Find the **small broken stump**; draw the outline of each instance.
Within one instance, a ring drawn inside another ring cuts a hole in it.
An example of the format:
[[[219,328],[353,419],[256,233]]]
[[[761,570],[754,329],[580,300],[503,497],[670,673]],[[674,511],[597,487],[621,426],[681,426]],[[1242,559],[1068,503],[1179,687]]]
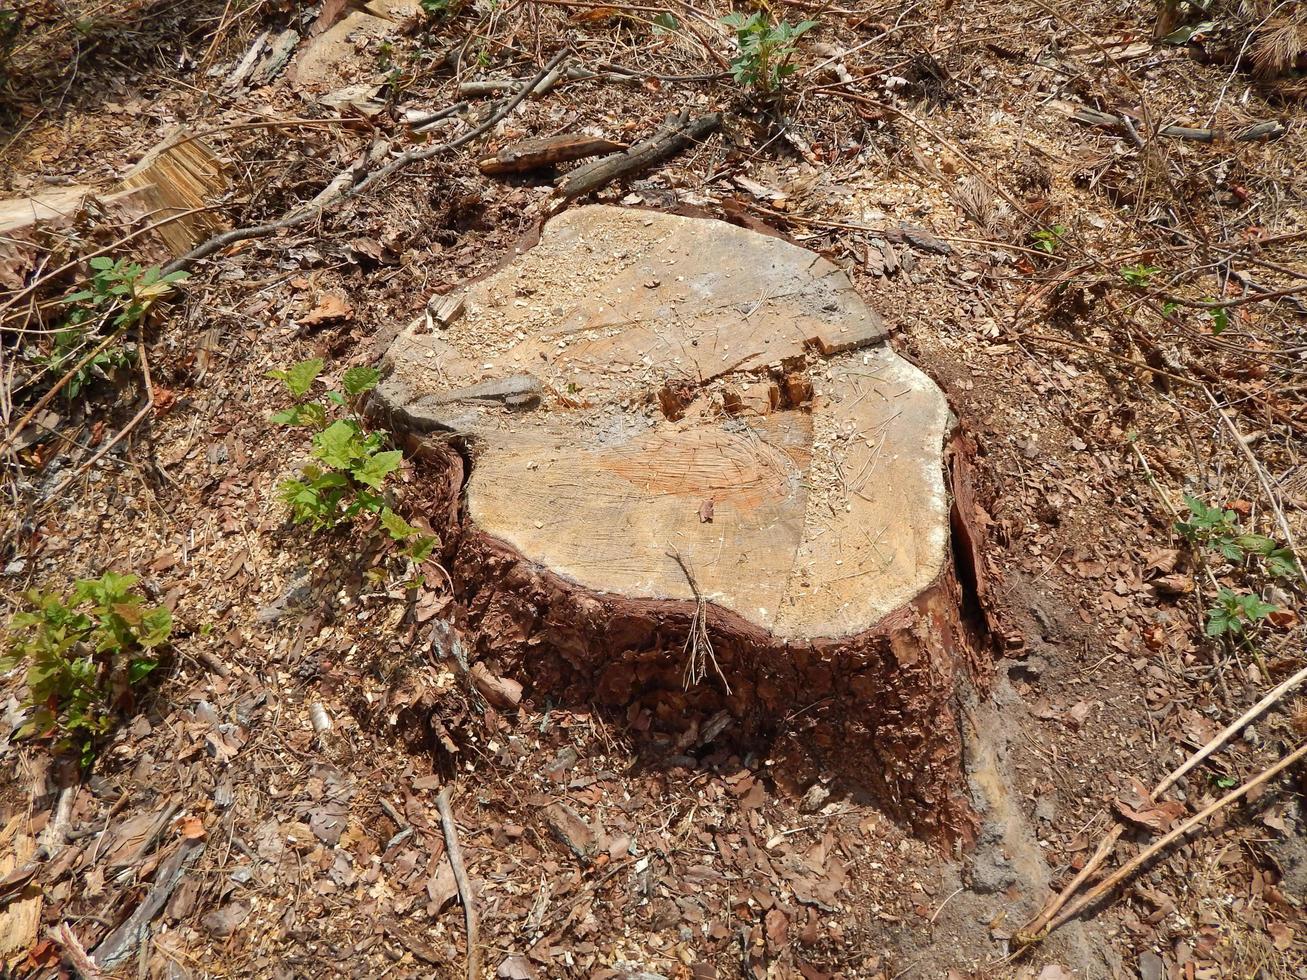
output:
[[[950,501],[945,458],[955,424],[945,397],[932,380],[887,347],[884,327],[836,265],[788,242],[713,220],[595,205],[566,211],[547,224],[538,245],[460,294],[462,313],[443,327],[423,316],[393,342],[371,407],[453,471],[436,494],[448,512],[453,571],[475,649],[533,694],[620,707],[635,729],[682,752],[703,737],[768,751],[775,782],[800,793],[819,778],[870,793],[890,812],[945,840],[972,837],[957,716],[957,689],[986,678],[983,628],[967,620],[963,590],[975,572],[955,574],[950,545]],[[736,722],[719,736],[698,727],[724,708]],[[454,499],[465,471],[464,500]]]

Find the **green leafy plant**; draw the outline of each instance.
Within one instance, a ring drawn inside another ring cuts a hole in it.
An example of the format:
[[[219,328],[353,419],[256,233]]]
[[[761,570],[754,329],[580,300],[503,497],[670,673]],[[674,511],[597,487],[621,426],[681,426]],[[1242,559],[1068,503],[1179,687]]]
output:
[[[1066,226],[1058,224],[1049,229],[1035,231],[1030,236],[1035,248],[1050,255],[1055,254],[1064,237],[1068,234],[1069,230]]]
[[[1229,326],[1229,312],[1227,308],[1221,307],[1207,310],[1211,325],[1211,331],[1214,336],[1218,336],[1226,330]]]
[[[420,7],[429,19],[443,19],[455,16],[461,8],[462,4],[461,0],[419,0]]]
[[[653,34],[657,36],[672,35],[679,32],[680,26],[676,17],[668,11],[663,11],[654,16],[651,21]]]
[[[173,292],[174,284],[186,278],[188,274],[182,270],[163,275],[158,266],[146,267],[123,260],[114,260],[106,256],[97,256],[88,261],[93,274],[83,288],[67,296],[62,302],[71,307],[62,327],[55,333],[53,349],[44,361],[54,371],[64,370],[77,360],[82,349],[107,326],[117,335],[142,322],[153,307]],[[111,344],[95,353],[68,381],[64,393],[74,399],[94,376],[128,363],[131,357],[123,347]]]
[[[1140,263],[1123,267],[1120,271],[1121,276],[1129,285],[1137,287],[1144,287],[1148,285],[1154,275],[1161,271],[1160,268]]]
[[[1212,638],[1228,634],[1236,638],[1242,638],[1271,614],[1279,609],[1276,605],[1263,601],[1259,596],[1249,593],[1237,593],[1227,588],[1221,588],[1216,597],[1216,604],[1207,610],[1206,634]]]
[[[281,481],[278,494],[296,523],[308,523],[316,530],[331,529],[350,522],[362,514],[375,515],[392,540],[401,545],[400,553],[418,565],[427,559],[439,540],[422,534],[391,509],[384,496],[386,481],[402,464],[403,452],[385,448],[387,433],[381,430],[368,431],[362,419],[348,410],[351,403],[376,386],[380,375],[373,367],[355,367],[345,371],[341,380],[343,392],[329,391],[321,401],[308,397],[325,364],[317,357],[269,373],[269,377],[282,381],[295,403],[271,416],[275,424],[312,429],[312,454],[316,462],[302,468],[298,477]]]
[[[1279,578],[1298,578],[1298,572],[1292,550],[1279,545],[1274,539],[1259,534],[1242,532],[1237,525],[1237,514],[1232,510],[1212,507],[1196,497],[1187,495],[1183,498],[1190,512],[1189,519],[1176,523],[1176,531],[1193,544],[1207,547],[1230,561],[1242,561],[1250,557],[1259,558],[1266,572]]]
[[[146,607],[143,597],[132,591],[138,577],[107,572],[101,578],[76,581],[70,598],[33,589],[25,595],[28,608],[15,614],[10,621],[8,646],[0,659],[0,675],[26,663],[27,708],[31,713],[14,738],[53,738],[57,750],[78,752],[84,765],[94,757],[95,741],[111,729],[119,710],[131,702],[133,688],[142,683],[159,664],[160,651],[167,643],[172,627],[172,616],[166,606]]]
[[[775,95],[781,90],[784,80],[795,72],[796,67],[792,62],[796,40],[817,25],[816,21],[807,20],[793,25],[784,20],[773,24],[768,15],[758,11],[751,14],[736,12],[722,18],[721,23],[733,29],[736,35],[737,54],[730,64],[736,84],[749,87],[764,95]]]

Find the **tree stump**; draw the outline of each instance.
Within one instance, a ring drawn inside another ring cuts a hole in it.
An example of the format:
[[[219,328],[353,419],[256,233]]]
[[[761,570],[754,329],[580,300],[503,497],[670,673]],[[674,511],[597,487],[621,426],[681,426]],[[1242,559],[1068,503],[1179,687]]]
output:
[[[532,694],[621,709],[631,728],[673,755],[705,754],[724,744],[766,753],[781,789],[801,794],[818,780],[874,800],[923,832],[968,840],[974,827],[963,787],[957,687],[983,681],[988,662],[978,621],[966,613],[975,570],[954,570],[946,452],[954,443],[954,419],[938,386],[887,346],[884,326],[832,262],[788,242],[713,220],[594,205],[568,211],[548,222],[539,243],[484,279],[438,301],[392,343],[372,406],[450,468],[432,502],[449,515],[445,537],[467,632],[498,672],[514,674]]]

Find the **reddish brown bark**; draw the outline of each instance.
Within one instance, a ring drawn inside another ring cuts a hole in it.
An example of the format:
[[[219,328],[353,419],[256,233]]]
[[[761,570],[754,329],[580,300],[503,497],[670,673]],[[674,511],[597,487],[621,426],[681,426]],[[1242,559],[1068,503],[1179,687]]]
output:
[[[464,461],[449,445],[425,445],[423,456],[443,477],[446,498],[431,502],[445,522],[446,555],[459,601],[459,625],[492,672],[520,681],[527,701],[597,706],[619,720],[648,753],[669,756],[697,752],[700,728],[722,710],[731,721],[711,744],[754,752],[771,763],[766,769],[778,791],[799,795],[820,779],[834,791],[874,803],[921,834],[945,842],[972,842],[977,827],[966,792],[959,721],[959,691],[987,686],[991,644],[983,582],[977,578],[980,539],[973,524],[965,448],[956,439],[950,452],[955,504],[954,558],[928,590],[865,633],[842,639],[788,644],[734,614],[709,605],[706,617],[714,653],[731,693],[715,675],[686,691],[684,645],[697,607],[690,602],[637,600],[585,590],[526,560],[503,543],[462,522],[453,492],[462,482]]]

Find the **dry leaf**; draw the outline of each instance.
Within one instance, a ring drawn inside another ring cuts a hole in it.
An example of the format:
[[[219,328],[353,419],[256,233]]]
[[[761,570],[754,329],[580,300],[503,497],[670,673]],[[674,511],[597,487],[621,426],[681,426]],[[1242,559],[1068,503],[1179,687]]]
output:
[[[1113,805],[1124,818],[1156,833],[1162,833],[1168,830],[1174,821],[1185,813],[1185,809],[1182,804],[1172,801],[1165,801],[1150,807],[1136,808],[1130,806],[1119,798],[1114,798]]]
[[[346,320],[352,318],[353,312],[352,308],[344,297],[334,292],[329,292],[322,295],[314,309],[304,317],[300,318],[299,323],[303,326],[310,326],[338,320]]]
[[[201,818],[194,816],[182,818],[178,823],[178,827],[183,838],[192,840],[201,839],[205,836],[205,830]]]
[[[1295,936],[1295,930],[1279,922],[1270,922],[1267,927],[1268,932],[1271,936],[1275,948],[1280,951],[1287,951],[1293,943]]]

